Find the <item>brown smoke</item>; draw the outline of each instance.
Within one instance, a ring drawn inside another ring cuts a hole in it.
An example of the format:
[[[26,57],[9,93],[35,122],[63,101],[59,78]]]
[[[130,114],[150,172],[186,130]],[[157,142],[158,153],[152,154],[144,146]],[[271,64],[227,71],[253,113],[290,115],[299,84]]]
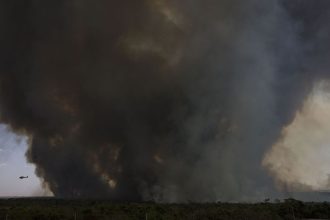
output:
[[[8,124],[15,132],[28,136],[30,141],[28,160],[37,166],[36,174],[43,178],[55,196],[105,197],[122,200],[199,201],[256,199],[274,193],[271,180],[260,165],[263,155],[279,136],[282,128],[290,122],[316,79],[325,78],[325,57],[329,58],[328,50],[329,30],[324,22],[330,7],[328,1],[320,1],[314,5],[306,1],[294,0],[295,4],[284,4],[278,0],[263,2],[255,0],[191,1],[139,0],[116,1],[102,0],[59,0],[55,1],[27,0],[17,1],[1,0],[0,71],[0,110],[2,123]],[[327,8],[314,16],[312,10]]]

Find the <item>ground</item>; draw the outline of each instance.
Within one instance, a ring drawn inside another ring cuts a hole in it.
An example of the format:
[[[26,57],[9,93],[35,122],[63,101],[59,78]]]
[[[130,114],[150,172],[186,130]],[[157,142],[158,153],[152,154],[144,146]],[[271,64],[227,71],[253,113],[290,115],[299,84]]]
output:
[[[141,203],[115,202],[107,200],[73,199],[36,198],[18,198],[14,199],[0,199],[0,220],[45,220],[43,219],[52,220],[93,220],[97,219],[128,220],[159,220],[163,219],[169,220],[173,219],[177,220],[181,219],[188,220],[202,220],[206,219],[215,220],[266,220],[317,219],[330,219],[330,203],[325,202],[323,203],[305,203],[293,199],[271,202],[267,200],[262,203],[251,204],[247,203],[208,203],[200,204],[196,203],[178,204],[158,204],[151,202]]]

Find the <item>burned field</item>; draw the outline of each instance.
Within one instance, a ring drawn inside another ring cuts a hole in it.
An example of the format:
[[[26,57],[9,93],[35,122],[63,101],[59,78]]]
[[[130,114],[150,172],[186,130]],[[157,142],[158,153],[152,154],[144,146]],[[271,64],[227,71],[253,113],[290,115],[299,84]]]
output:
[[[200,204],[196,203],[178,204],[161,204],[153,203],[115,202],[107,200],[87,200],[82,199],[78,200],[66,199],[41,198],[18,199],[4,199],[0,200],[0,219],[14,220],[23,219],[29,220],[32,219],[37,219],[41,220],[46,219],[59,219],[63,220],[68,219],[116,219],[125,220],[146,219],[150,220],[155,219],[164,219],[168,220],[175,219],[190,219],[235,220],[247,219],[260,220],[276,220],[307,219],[330,219],[330,203],[316,203],[310,202],[306,203],[292,199],[287,199],[283,201],[277,201],[273,203],[267,202],[251,204],[249,203],[210,203]]]

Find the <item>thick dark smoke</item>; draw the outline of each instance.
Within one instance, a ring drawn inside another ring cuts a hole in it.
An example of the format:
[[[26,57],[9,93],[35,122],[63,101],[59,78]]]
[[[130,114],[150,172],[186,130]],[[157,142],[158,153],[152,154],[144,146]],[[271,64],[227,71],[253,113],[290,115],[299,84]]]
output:
[[[329,72],[330,36],[330,2],[326,0],[313,1],[307,0],[282,1],[278,0],[207,0],[199,1],[131,0],[121,1],[99,0],[59,0],[55,1],[33,0],[1,0],[0,39],[0,110],[2,123],[8,124],[15,132],[29,136],[30,146],[27,155],[29,161],[37,165],[36,174],[42,178],[56,196],[104,197],[123,200],[192,201],[241,200],[252,200],[275,194],[272,181],[260,165],[263,155],[279,137],[282,128],[290,122],[315,82],[326,78]]]

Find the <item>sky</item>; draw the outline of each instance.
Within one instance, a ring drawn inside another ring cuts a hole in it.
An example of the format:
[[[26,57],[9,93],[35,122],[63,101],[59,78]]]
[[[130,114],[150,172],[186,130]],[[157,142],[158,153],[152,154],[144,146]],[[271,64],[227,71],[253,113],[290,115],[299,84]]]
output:
[[[8,130],[5,125],[0,125],[0,197],[25,196],[38,196],[43,194],[43,191],[41,187],[41,183],[34,173],[35,166],[26,162],[25,154],[27,147],[26,138],[22,137],[19,137]],[[29,176],[29,179],[19,179],[20,176]]]

